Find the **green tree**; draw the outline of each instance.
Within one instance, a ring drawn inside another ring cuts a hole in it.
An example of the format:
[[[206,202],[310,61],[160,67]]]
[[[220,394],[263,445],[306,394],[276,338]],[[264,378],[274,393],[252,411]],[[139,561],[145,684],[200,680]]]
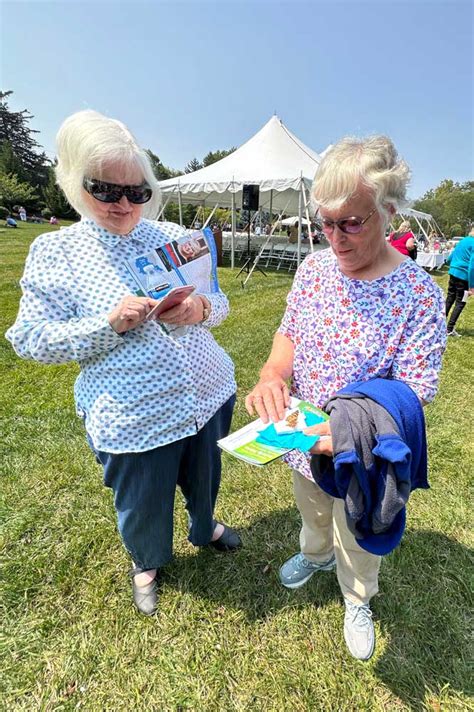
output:
[[[180,172],[175,170],[168,167],[163,164],[158,156],[149,149],[146,149],[146,153],[150,160],[154,174],[159,181],[174,177],[181,174]]]
[[[16,176],[12,174],[0,174],[0,204],[5,206],[12,211],[13,205],[20,204],[25,206],[36,205],[38,200],[38,196],[32,186],[27,183],[20,182]]]
[[[21,164],[22,170],[18,173],[20,180],[27,181],[36,186],[46,184],[48,178],[46,169],[50,163],[34,136],[40,132],[33,129],[27,124],[34,116],[25,109],[19,112],[14,112],[9,109],[7,100],[13,91],[0,92],[0,151],[4,151],[4,143],[8,142],[15,156]]]
[[[26,177],[23,167],[19,158],[15,154],[9,141],[3,141],[0,146],[0,173],[7,174],[15,174],[19,180],[24,181]]]
[[[232,147],[231,149],[225,150],[210,151],[203,159],[202,163],[204,167],[212,164],[224,158],[232,153],[236,150],[236,147]]]
[[[185,173],[189,173],[194,172],[202,168],[203,166],[198,160],[197,158],[194,158],[185,166],[184,171]]]
[[[454,228],[459,229],[461,233],[467,234],[474,219],[474,181],[459,183],[446,179],[435,188],[428,191],[418,200],[413,203],[414,208],[431,214],[445,234],[451,235]]]
[[[56,182],[55,172],[53,167],[49,167],[48,172],[48,181],[46,185],[42,190],[43,200],[47,209],[55,216],[64,218],[73,219],[77,217],[77,213],[69,204],[63,192]]]

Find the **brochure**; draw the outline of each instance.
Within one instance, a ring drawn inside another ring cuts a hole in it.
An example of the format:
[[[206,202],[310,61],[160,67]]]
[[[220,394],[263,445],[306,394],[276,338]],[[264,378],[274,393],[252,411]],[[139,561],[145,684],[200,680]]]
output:
[[[278,447],[256,441],[261,432],[269,428],[270,423],[266,424],[259,418],[226,437],[217,441],[219,447],[230,454],[252,465],[263,466],[283,456],[295,448],[291,447]],[[273,424],[276,432],[285,436],[292,432],[294,433],[301,432],[304,428],[309,426],[305,419],[305,414],[310,414],[313,425],[315,418],[321,423],[329,419],[328,415],[310,403],[296,398],[291,398],[291,403],[285,414],[285,418],[278,423]]]
[[[210,293],[219,291],[217,275],[217,252],[211,228],[204,228],[167,243],[145,254],[138,255],[125,263],[125,267],[133,279],[137,288],[135,293],[139,296],[149,296],[155,299],[162,299],[171,289],[184,285],[193,285],[197,292]]]

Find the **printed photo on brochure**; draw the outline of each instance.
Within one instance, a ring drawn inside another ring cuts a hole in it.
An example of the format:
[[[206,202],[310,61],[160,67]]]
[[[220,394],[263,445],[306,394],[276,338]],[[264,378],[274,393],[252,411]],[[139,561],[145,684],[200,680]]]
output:
[[[195,231],[157,247],[153,250],[144,254],[138,254],[135,258],[127,260],[125,266],[136,286],[136,295],[141,296],[148,296],[154,299],[160,299],[172,289],[184,285],[193,285],[196,290],[201,293],[211,293],[219,291],[217,272],[217,251],[212,230],[206,228],[202,230]]]

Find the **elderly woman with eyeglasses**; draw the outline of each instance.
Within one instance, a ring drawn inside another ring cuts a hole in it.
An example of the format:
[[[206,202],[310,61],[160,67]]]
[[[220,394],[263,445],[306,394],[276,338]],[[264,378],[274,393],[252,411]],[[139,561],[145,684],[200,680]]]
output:
[[[125,125],[89,110],[69,116],[58,132],[57,180],[71,204],[82,217],[81,221],[58,232],[43,234],[32,244],[22,281],[23,294],[17,319],[6,335],[20,357],[55,364],[77,361],[81,370],[74,389],[78,414],[83,418],[89,443],[104,469],[105,486],[112,488],[120,535],[135,564],[131,572],[135,605],[148,616],[157,610],[158,570],[172,558],[173,510],[176,485],[181,488],[189,515],[189,539],[194,546],[211,545],[222,552],[236,549],[241,543],[237,532],[213,519],[222,465],[216,441],[229,431],[236,390],[232,360],[215,341],[210,330],[228,316],[228,301],[222,292],[194,295],[160,315],[160,322],[147,317],[157,300],[135,295],[136,286],[126,267],[127,261],[187,234],[179,225],[144,218],[156,216],[161,194],[147,157]]]
[[[388,244],[383,236],[390,219],[404,203],[409,171],[388,138],[377,136],[365,140],[342,139],[323,159],[314,180],[312,196],[319,209],[319,228],[329,241],[330,249],[311,253],[299,268],[287,300],[287,309],[274,340],[270,355],[261,372],[259,381],[245,400],[250,415],[256,413],[266,422],[283,418],[290,394],[321,407],[341,389],[356,382],[367,382],[371,379],[394,379],[408,385],[423,404],[434,398],[446,338],[441,291],[429,276],[411,260]],[[337,576],[345,601],[344,636],[351,654],[358,659],[368,659],[374,650],[374,633],[369,601],[377,593],[380,557],[361,548],[348,526],[343,499],[333,498],[320,488],[312,476],[311,454],[334,458],[331,425],[329,421],[304,432],[323,435],[308,455],[296,449],[286,457],[293,470],[294,494],[301,517],[300,552],[289,559],[280,570],[280,583],[289,588],[297,588],[305,584],[315,572],[337,568]]]

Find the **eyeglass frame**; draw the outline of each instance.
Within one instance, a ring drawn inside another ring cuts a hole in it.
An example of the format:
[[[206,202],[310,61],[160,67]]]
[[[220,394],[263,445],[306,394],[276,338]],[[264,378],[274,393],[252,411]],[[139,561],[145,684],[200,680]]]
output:
[[[361,233],[364,225],[370,218],[378,209],[377,207],[373,207],[375,208],[363,219],[357,216],[350,216],[336,220],[331,220],[329,225],[325,225],[323,221],[327,219],[321,217],[321,222],[315,221],[316,227],[320,227],[321,231],[324,232],[328,231],[330,235],[333,233],[336,226],[343,234],[350,235],[357,235]],[[359,221],[358,226],[360,229],[356,232],[347,232],[342,226],[341,228],[341,224],[349,220],[355,220]]]
[[[135,205],[141,205],[145,204],[151,200],[153,192],[151,186],[145,181],[139,185],[121,185],[112,183],[98,179],[84,177],[83,182],[83,187],[86,191],[90,195],[99,202],[111,204],[119,202],[124,195],[129,202]],[[104,192],[110,191],[119,194],[114,196],[119,199],[109,200],[102,200],[91,192],[94,183],[97,184],[102,185],[106,188]],[[144,189],[150,191],[149,197],[142,201],[138,202],[130,198],[130,191],[137,191],[137,189]]]

